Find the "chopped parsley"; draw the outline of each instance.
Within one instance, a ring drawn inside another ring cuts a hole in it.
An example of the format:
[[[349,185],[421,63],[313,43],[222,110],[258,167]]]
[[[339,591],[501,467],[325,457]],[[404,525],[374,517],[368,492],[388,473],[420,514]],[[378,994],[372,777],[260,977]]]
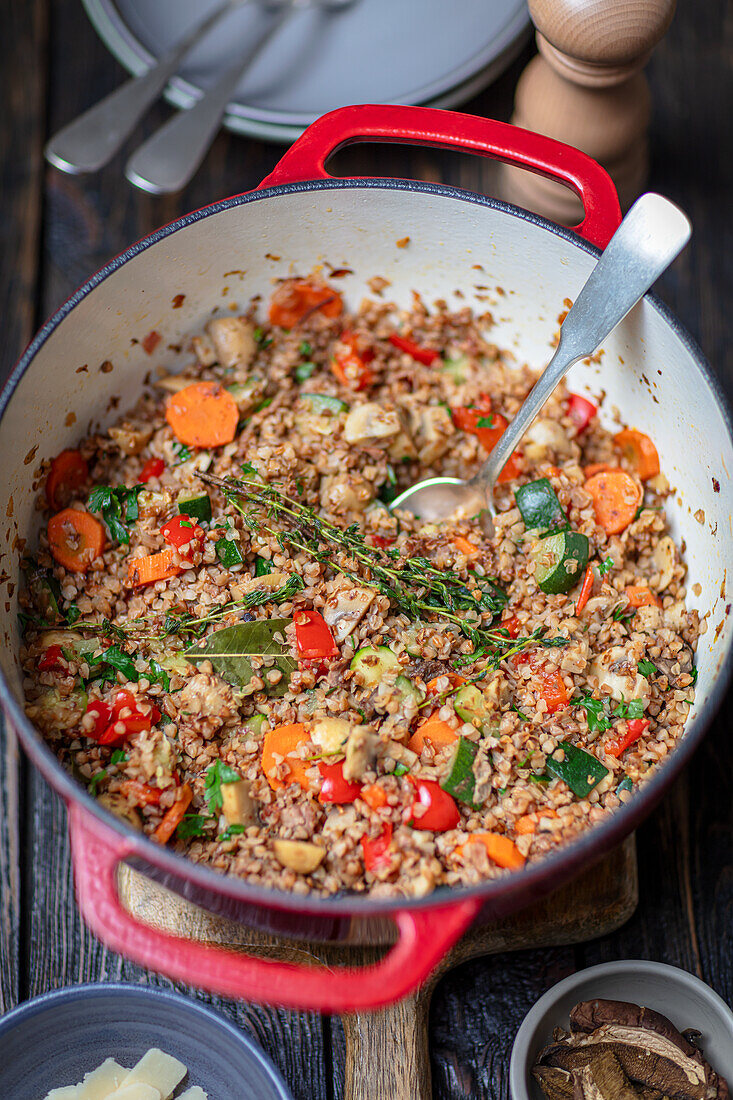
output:
[[[593,699],[592,695],[587,694],[575,701],[575,706],[581,706],[585,709],[588,727],[591,732],[597,731],[604,732],[610,728],[610,723],[605,711],[603,701]]]
[[[409,767],[402,762],[398,762],[395,766],[393,774],[396,776],[403,776],[409,772]]]
[[[299,349],[299,354],[307,359],[311,356],[313,351],[312,346],[309,342],[304,340],[300,342]]]
[[[103,769],[93,776],[88,785],[88,792],[94,796],[96,796],[96,790],[99,783],[106,777],[107,773],[106,769]]]
[[[616,786],[616,792],[617,794],[623,791],[631,791],[633,788],[633,781],[627,776]]]
[[[259,326],[255,328],[253,335],[256,342],[262,349],[269,347],[273,342],[273,337],[266,335],[262,327]]]
[[[493,414],[488,416],[480,416],[477,420],[477,428],[493,428],[494,424],[494,418]]]
[[[162,667],[158,661],[153,658],[149,663],[147,678],[152,683],[160,683],[166,692],[170,692],[170,677],[167,671]]]
[[[220,812],[223,805],[221,789],[222,784],[237,782],[242,778],[235,770],[218,758],[206,771],[204,797],[212,814]]]
[[[257,470],[251,462],[246,462],[241,465],[242,472],[246,475],[253,477],[258,477],[259,475]]]
[[[121,672],[129,681],[138,682],[140,675],[135,666],[134,657],[126,653],[118,646],[111,646],[99,654],[91,655],[86,659],[90,667],[99,667],[102,679],[114,679],[110,670]],[[90,677],[94,679],[99,677]]]
[[[622,606],[618,606],[613,613],[612,617],[614,621],[622,623],[627,622],[634,617],[635,611],[626,609]]]
[[[205,826],[211,819],[209,815],[193,814],[186,814],[176,828],[176,836],[182,839],[204,835],[206,831]]]
[[[608,557],[601,562],[598,567],[598,572],[601,577],[605,576],[612,570],[614,566],[614,562],[612,558]]]
[[[317,365],[311,361],[306,361],[299,364],[294,373],[297,381],[303,382],[310,378],[313,373],[317,368]]]
[[[138,505],[138,493],[144,489],[144,484],[137,484],[133,488],[102,486],[95,487],[88,497],[87,506],[91,512],[100,512],[112,537],[122,544],[129,544],[129,536],[128,525],[136,522],[139,516]]]
[[[516,704],[511,704],[511,709],[519,716],[521,720],[526,721],[530,721],[529,717],[516,706]]]
[[[81,616],[81,612],[75,602],[70,602],[65,609],[65,617],[66,621],[69,625],[73,625]]]
[[[646,658],[640,659],[637,666],[639,673],[643,676],[647,677],[655,673],[659,673],[659,670],[655,664]]]
[[[697,667],[693,667],[690,674],[692,686],[696,685],[698,678],[698,671]]]
[[[229,840],[234,836],[244,834],[246,826],[237,823],[233,823],[228,826],[225,831],[218,836],[218,840],[221,842],[225,842]]]
[[[193,451],[185,445],[181,443],[175,443],[173,446],[173,450],[176,457],[175,465],[180,465],[191,459],[193,456]]]
[[[116,765],[123,762],[126,762],[128,758],[126,752],[121,749],[115,749],[112,754],[110,758],[110,765]]]

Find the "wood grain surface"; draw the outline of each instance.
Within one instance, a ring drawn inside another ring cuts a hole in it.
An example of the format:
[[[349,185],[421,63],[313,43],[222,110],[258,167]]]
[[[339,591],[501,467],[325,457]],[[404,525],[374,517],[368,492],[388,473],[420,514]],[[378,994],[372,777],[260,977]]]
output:
[[[0,72],[0,298],[2,329],[0,372],[5,377],[34,328],[89,274],[130,242],[184,211],[256,185],[275,165],[280,149],[222,133],[199,175],[180,197],[157,199],[132,190],[122,177],[124,153],[94,178],[66,177],[41,165],[40,152],[45,137],[119,83],[124,73],[94,35],[78,0],[0,0],[4,52]],[[515,1032],[529,1007],[550,985],[577,968],[617,957],[651,958],[681,966],[701,976],[729,1002],[733,1001],[733,776],[728,702],[684,777],[639,832],[640,905],[630,921],[611,935],[574,947],[542,947],[466,961],[449,972],[434,991],[428,1023],[434,1096],[442,1100],[507,1097],[508,1056]],[[727,0],[681,1],[670,29],[653,55],[648,71],[652,93],[650,184],[683,205],[694,223],[693,243],[660,283],[660,294],[704,349],[729,397],[733,392],[733,154],[730,141],[733,22]],[[81,926],[72,896],[64,810],[42,780],[21,760],[16,784],[16,752],[7,738],[0,754],[0,1002],[3,1009],[42,991],[88,980],[159,981],[105,951]],[[299,1100],[344,1097],[344,1035],[340,1020],[219,1001],[193,994],[216,1004],[265,1048]],[[339,172],[415,176],[495,194],[497,172],[487,160],[433,151],[363,145],[340,153],[334,164]],[[515,81],[532,54],[529,47],[502,79],[464,109],[504,119],[509,118]],[[171,113],[164,104],[153,110],[140,132],[147,134]]]

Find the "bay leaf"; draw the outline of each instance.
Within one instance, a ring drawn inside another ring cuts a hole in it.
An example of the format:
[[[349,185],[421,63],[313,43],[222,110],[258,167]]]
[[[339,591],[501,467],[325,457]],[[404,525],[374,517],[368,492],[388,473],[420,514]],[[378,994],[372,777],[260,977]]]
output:
[[[224,628],[211,634],[186,652],[187,659],[194,663],[205,660],[210,660],[218,675],[234,686],[243,687],[248,685],[254,674],[251,657],[263,655],[274,657],[274,662],[256,671],[265,681],[267,694],[272,697],[282,697],[287,691],[290,678],[298,666],[285,639],[285,630],[291,620],[284,618],[257,620]],[[276,667],[283,673],[282,679],[275,685],[268,684],[265,672]]]

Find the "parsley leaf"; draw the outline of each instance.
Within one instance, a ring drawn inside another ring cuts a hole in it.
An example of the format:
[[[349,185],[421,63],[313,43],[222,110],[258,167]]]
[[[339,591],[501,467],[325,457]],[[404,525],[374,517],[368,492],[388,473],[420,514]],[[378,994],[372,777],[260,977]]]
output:
[[[617,794],[623,791],[631,791],[633,788],[633,781],[626,775],[617,786],[615,793]]]
[[[106,486],[98,486],[93,489],[87,500],[87,506],[91,512],[100,512],[112,537],[122,544],[129,544],[129,532],[126,525],[135,523],[139,517],[138,495],[144,488],[144,484],[139,484],[130,489],[123,486],[114,487]]]
[[[223,805],[221,790],[222,783],[231,783],[239,781],[241,777],[235,770],[226,764],[219,758],[208,768],[205,779],[204,797],[212,814],[220,812]]]
[[[646,658],[639,660],[637,667],[640,674],[646,677],[659,672],[659,670],[655,664]]]
[[[72,625],[80,618],[81,612],[75,602],[70,602],[65,609],[65,617],[67,624]]]
[[[162,667],[158,661],[153,658],[150,661],[147,676],[151,683],[160,683],[166,692],[170,692],[170,678],[168,672]]]
[[[121,650],[119,646],[112,646],[101,653],[88,657],[87,662],[90,667],[101,666],[102,679],[112,679],[109,669],[113,669],[120,672],[130,681],[137,682],[140,676],[135,666],[134,657]]]
[[[191,837],[200,836],[204,835],[206,831],[204,827],[207,822],[211,820],[210,816],[198,814],[186,814],[178,825],[176,831],[176,836],[183,839]]]
[[[586,694],[579,699],[574,701],[576,706],[581,706],[585,709],[588,727],[591,732],[597,731],[604,732],[610,728],[610,723],[608,718],[605,713],[603,701],[593,699],[592,694]]]
[[[267,336],[262,328],[258,326],[255,329],[253,335],[257,344],[264,349],[270,346],[273,342],[273,337]]]
[[[251,462],[246,462],[241,465],[242,472],[246,475],[253,477],[258,477],[259,475],[257,470]]]
[[[604,576],[608,574],[613,568],[614,562],[612,558],[608,557],[609,558],[604,559],[598,567],[598,572],[600,576]]]
[[[126,752],[121,749],[115,749],[112,754],[110,758],[110,765],[116,765],[123,762],[126,762],[128,758]]]
[[[477,419],[477,428],[492,428],[494,425],[494,415],[487,416],[482,416]]]
[[[87,789],[92,796],[96,796],[96,789],[98,785],[107,775],[106,769],[103,769],[94,775],[89,782]]]
[[[692,687],[696,685],[698,677],[698,671],[697,667],[693,667],[690,674],[691,676]]]
[[[395,766],[393,773],[396,776],[403,776],[409,772],[409,767],[402,762],[398,762]]]
[[[228,826],[223,833],[218,836],[218,841],[223,842],[230,840],[233,836],[243,834],[245,831],[245,825],[234,823]]]
[[[191,459],[193,456],[193,451],[185,445],[180,443],[175,443],[173,449],[176,456],[176,461],[175,465],[180,465]]]
[[[620,719],[630,719],[634,720],[643,718],[644,712],[644,704],[642,699],[633,699],[626,703],[625,701],[618,704],[612,711],[613,716]]]
[[[310,378],[313,373],[317,368],[316,364],[310,361],[307,361],[300,364],[295,370],[294,374],[297,381],[302,382]]]
[[[299,354],[305,358],[310,358],[313,350],[311,345],[308,341],[302,340],[299,346]]]

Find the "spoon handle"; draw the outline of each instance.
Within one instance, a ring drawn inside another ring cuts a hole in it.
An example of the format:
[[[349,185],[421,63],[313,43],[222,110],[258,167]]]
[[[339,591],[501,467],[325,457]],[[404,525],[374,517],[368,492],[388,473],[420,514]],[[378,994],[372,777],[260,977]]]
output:
[[[674,204],[656,193],[646,193],[637,200],[624,218],[577,297],[561,327],[559,344],[551,360],[534,386],[514,419],[505,431],[478,473],[468,484],[489,495],[497,478],[513,451],[561,380],[574,363],[591,355],[641,298],[684,247],[691,235],[691,226],[687,216]]]
[[[243,73],[261,51],[297,9],[294,4],[289,3],[274,18],[263,34],[250,46],[245,55],[226,71],[219,81],[202,96],[194,106],[177,114],[159,129],[133,153],[127,164],[125,172],[129,181],[141,189],[156,194],[175,192],[183,188],[196,172],[219,128],[225,110]]]
[[[46,145],[45,156],[50,163],[61,170],[73,174],[94,172],[108,163],[152,104],[162,92],[171,76],[177,71],[184,56],[231,10],[247,0],[225,0],[154,65],[142,74],[127,81],[55,134]]]

